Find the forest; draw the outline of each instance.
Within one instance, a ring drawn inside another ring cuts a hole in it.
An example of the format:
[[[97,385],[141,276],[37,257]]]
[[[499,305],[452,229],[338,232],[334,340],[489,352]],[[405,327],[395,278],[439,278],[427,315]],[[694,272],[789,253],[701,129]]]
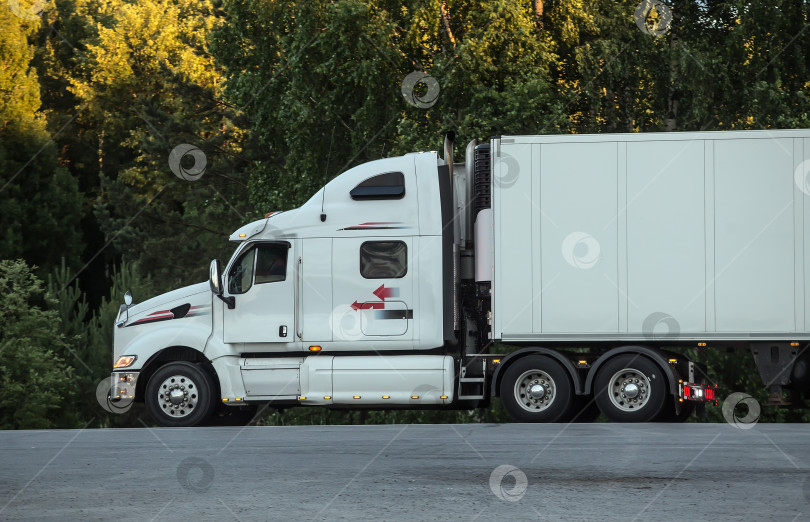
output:
[[[800,0],[405,0],[398,2],[383,0],[7,0],[0,8],[0,304],[0,429],[148,426],[152,422],[139,406],[120,416],[103,411],[96,399],[97,386],[110,374],[113,321],[127,289],[139,300],[206,279],[211,258],[228,259],[235,248],[226,239],[234,229],[271,211],[295,208],[331,178],[362,162],[419,150],[440,150],[445,132],[457,134],[456,161],[463,161],[465,143],[495,135],[803,128],[810,126],[810,3]],[[298,408],[281,413],[266,408],[254,422],[264,424],[495,422],[507,419],[498,404],[488,411],[452,412],[336,412]],[[764,391],[748,352],[693,353],[708,365],[723,397],[737,390]],[[763,421],[810,421],[806,407],[786,410],[762,409]],[[707,420],[723,420],[718,408],[709,409]],[[423,80],[409,86],[414,71]]]

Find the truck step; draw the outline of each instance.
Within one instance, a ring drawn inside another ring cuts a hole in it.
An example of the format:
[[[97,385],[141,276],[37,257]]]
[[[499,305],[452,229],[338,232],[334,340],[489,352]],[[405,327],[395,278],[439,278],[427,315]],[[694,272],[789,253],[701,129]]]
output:
[[[485,397],[485,377],[462,377],[459,379],[458,396],[459,400],[483,400]]]

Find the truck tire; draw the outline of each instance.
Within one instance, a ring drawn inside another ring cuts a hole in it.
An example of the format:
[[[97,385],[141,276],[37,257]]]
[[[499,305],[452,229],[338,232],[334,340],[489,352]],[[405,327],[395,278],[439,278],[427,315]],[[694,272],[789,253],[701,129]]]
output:
[[[521,358],[510,365],[505,371],[500,384],[500,393],[503,406],[510,417],[517,422],[555,422],[567,415],[571,407],[574,395],[572,381],[563,366],[548,356],[532,355]]]
[[[615,422],[648,422],[653,420],[660,414],[668,396],[666,377],[657,365],[648,358],[641,355],[623,354],[608,360],[598,371],[594,384],[594,394],[598,407],[607,418]]]
[[[174,362],[165,365],[154,373],[147,384],[144,397],[146,409],[155,422],[160,426],[175,427],[189,427],[202,424],[210,417],[216,404],[214,397],[215,383],[210,374],[199,365],[188,362]]]

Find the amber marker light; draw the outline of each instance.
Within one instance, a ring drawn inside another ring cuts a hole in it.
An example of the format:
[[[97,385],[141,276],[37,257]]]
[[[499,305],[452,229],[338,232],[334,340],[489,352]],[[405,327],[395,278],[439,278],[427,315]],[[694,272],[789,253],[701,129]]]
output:
[[[310,346],[309,349],[309,351],[314,352],[318,352],[322,350],[322,347],[320,346]]]
[[[352,397],[355,399],[359,399],[362,397],[358,395],[356,395]]]
[[[390,396],[386,395],[382,396],[382,399],[390,399]]]
[[[118,358],[114,365],[114,368],[125,368],[131,366],[136,360],[138,356],[132,355],[123,355]]]

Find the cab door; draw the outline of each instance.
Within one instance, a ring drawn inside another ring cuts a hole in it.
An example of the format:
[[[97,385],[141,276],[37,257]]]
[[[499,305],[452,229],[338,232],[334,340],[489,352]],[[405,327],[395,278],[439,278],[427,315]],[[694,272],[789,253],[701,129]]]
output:
[[[293,245],[287,242],[256,242],[244,249],[228,269],[224,283],[226,297],[232,297],[235,305],[233,309],[224,306],[223,317],[224,343],[278,343],[278,350],[288,350],[296,341],[295,305],[297,274]],[[250,351],[251,347],[246,345],[245,350]]]
[[[412,237],[387,237],[370,237],[341,238],[334,240],[333,298],[336,304],[343,306],[343,313],[334,327],[335,341],[363,339],[385,341],[399,341],[397,348],[411,347],[414,334],[413,305],[414,257]]]

